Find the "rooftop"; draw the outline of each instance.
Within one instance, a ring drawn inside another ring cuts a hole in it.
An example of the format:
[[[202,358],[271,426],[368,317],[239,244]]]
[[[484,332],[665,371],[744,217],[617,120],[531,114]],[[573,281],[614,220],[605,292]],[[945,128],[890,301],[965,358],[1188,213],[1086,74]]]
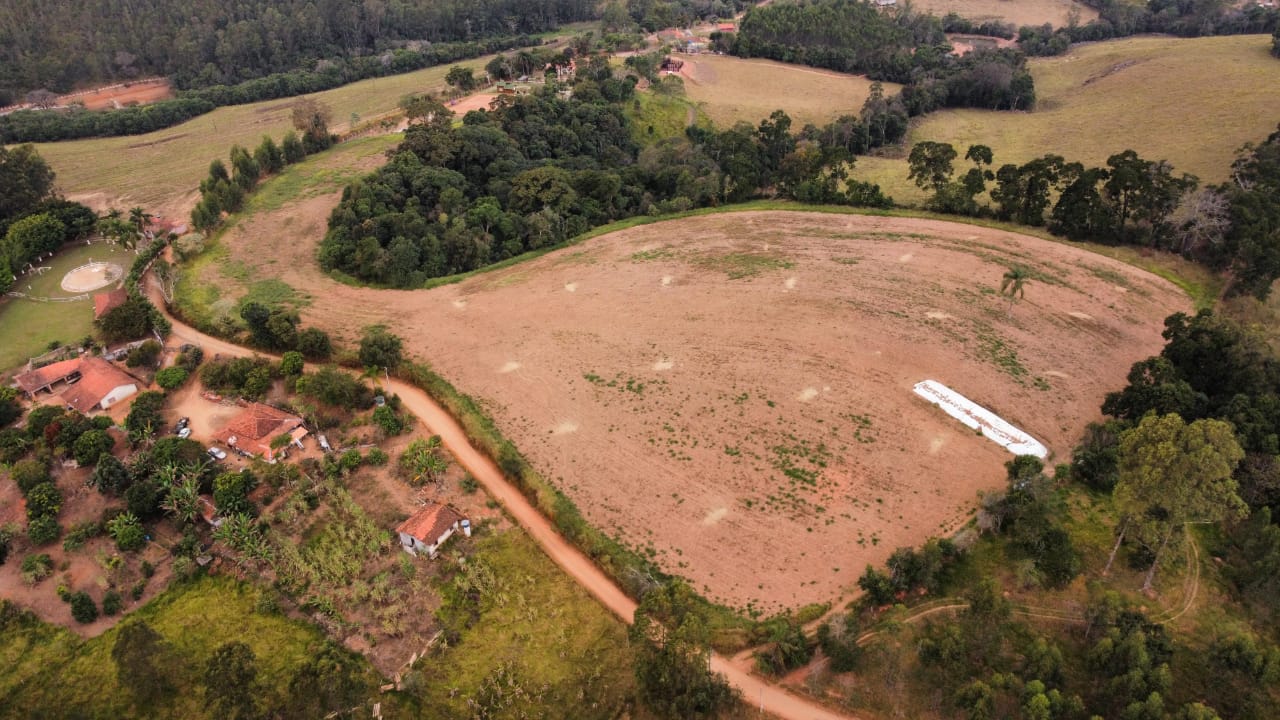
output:
[[[405,533],[424,543],[433,544],[449,528],[455,523],[464,519],[462,515],[449,506],[437,503],[430,503],[400,524],[396,529],[396,533]]]
[[[120,386],[137,385],[137,380],[105,360],[97,357],[85,357],[80,360],[80,371],[82,375],[81,380],[62,394],[62,400],[68,405],[83,413],[93,410],[107,395]]]
[[[93,296],[94,306],[94,320],[99,319],[114,309],[122,305],[127,301],[128,297],[127,291],[123,288],[117,288],[108,292],[98,293]]]

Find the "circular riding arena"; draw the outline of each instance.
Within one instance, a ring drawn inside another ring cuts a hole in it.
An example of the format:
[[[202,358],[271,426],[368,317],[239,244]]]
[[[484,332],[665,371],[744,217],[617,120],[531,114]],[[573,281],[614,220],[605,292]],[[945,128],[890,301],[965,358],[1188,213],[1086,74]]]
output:
[[[107,262],[91,261],[68,271],[61,281],[62,290],[72,293],[83,293],[93,291],[117,283],[124,275],[123,269],[119,264]]]

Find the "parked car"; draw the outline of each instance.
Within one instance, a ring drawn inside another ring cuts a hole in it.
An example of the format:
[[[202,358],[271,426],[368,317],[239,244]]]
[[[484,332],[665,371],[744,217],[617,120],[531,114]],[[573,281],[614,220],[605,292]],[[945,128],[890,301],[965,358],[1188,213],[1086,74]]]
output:
[[[208,448],[207,453],[213,458],[217,460],[225,460],[227,456],[226,452],[215,446]]]
[[[177,434],[181,434],[183,430],[189,427],[189,417],[184,417],[179,420],[175,426],[174,433]]]
[[[177,431],[177,435],[180,439],[184,439],[188,438],[191,434],[191,429],[188,425],[188,427],[183,427]]]

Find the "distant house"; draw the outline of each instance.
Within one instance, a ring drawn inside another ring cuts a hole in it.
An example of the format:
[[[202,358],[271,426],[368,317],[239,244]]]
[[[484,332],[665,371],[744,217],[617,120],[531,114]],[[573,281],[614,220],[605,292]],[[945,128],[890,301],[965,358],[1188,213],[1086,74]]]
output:
[[[289,443],[302,449],[301,441],[307,434],[302,418],[261,403],[250,403],[221,430],[214,437],[242,454],[262,457],[269,462],[275,462],[282,454],[282,449],[272,449],[272,441],[282,435],[289,435]]]
[[[673,73],[677,73],[681,71],[684,61],[676,58],[666,57],[662,60],[659,71]]]
[[[116,308],[124,304],[128,298],[128,292],[123,288],[118,288],[108,292],[98,293],[93,296],[94,306],[94,319],[98,320]]]
[[[717,25],[717,31],[724,33],[731,33],[736,32],[736,25],[733,23],[721,23]]]
[[[882,8],[894,7],[897,3],[897,0],[874,0],[875,5]]]
[[[83,413],[107,409],[138,392],[137,380],[105,360],[97,357],[81,357],[52,364],[18,376],[14,379],[18,387],[33,398],[40,392],[53,393],[57,383],[65,383],[67,388],[60,397],[65,404]]]
[[[424,552],[431,558],[435,558],[439,549],[455,532],[461,530],[468,538],[471,534],[470,522],[450,506],[429,502],[426,506],[400,524],[396,529],[402,546],[406,552],[416,555]]]

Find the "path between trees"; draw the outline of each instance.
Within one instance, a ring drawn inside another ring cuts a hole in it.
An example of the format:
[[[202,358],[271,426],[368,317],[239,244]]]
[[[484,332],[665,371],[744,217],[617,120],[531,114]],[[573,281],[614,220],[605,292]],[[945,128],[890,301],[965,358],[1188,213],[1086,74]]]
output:
[[[555,563],[610,611],[629,625],[633,622],[637,604],[629,597],[588,558],[559,534],[548,519],[535,509],[519,490],[509,483],[493,461],[474,447],[457,421],[422,390],[393,378],[382,384],[400,397],[404,407],[420,419],[432,434],[439,435],[442,443],[456,459],[507,511]],[[857,720],[855,716],[834,711],[791,693],[732,664],[729,659],[712,653],[710,669],[724,675],[730,684],[742,693],[744,702],[785,720]],[[206,354],[275,357],[269,353],[259,352],[204,334],[173,317],[168,310],[152,277],[148,276],[147,291],[152,301],[172,323],[172,339],[201,346]]]

